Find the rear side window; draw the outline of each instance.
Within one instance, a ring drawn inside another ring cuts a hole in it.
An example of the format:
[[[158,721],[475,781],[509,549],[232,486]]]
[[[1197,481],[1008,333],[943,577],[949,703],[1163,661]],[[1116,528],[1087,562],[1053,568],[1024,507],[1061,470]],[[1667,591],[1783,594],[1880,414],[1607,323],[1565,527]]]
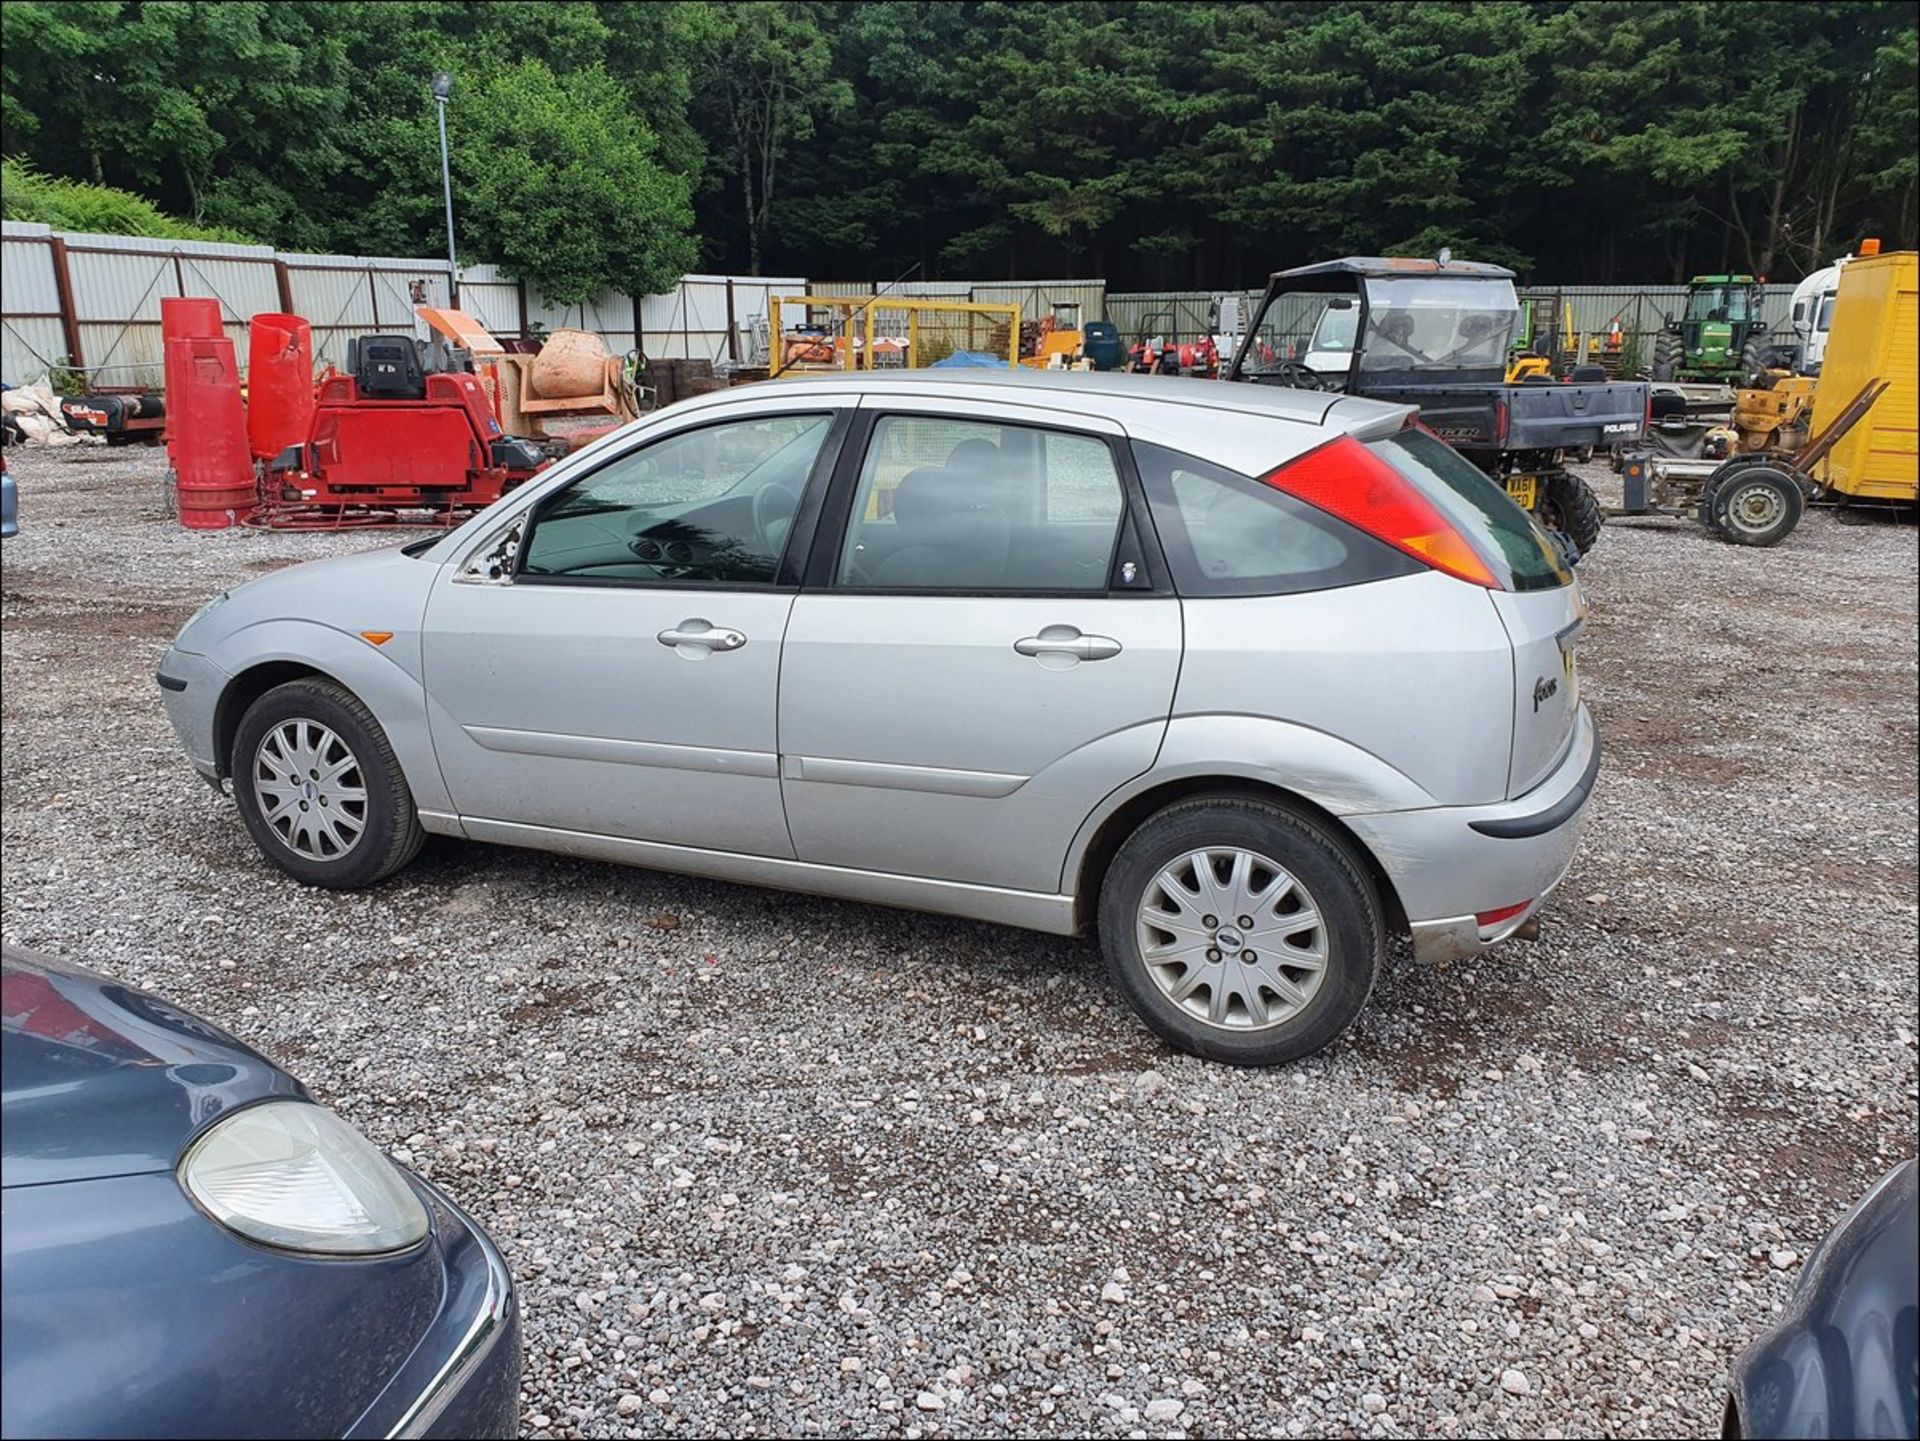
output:
[[[1124,494],[1112,452],[1103,438],[1035,427],[943,416],[889,415],[877,419],[863,464],[836,582],[843,587],[892,591],[941,590],[1016,592],[1105,591],[1125,516]]]
[[[1502,578],[1512,591],[1551,589],[1570,583],[1572,577],[1543,529],[1497,485],[1470,462],[1432,435],[1420,430],[1405,430],[1367,446],[1445,513],[1489,563],[1507,572]]]
[[[1270,596],[1315,591],[1417,573],[1424,569],[1420,562],[1307,503],[1256,480],[1180,452],[1149,444],[1135,444],[1133,449],[1158,530],[1180,593],[1191,596]]]

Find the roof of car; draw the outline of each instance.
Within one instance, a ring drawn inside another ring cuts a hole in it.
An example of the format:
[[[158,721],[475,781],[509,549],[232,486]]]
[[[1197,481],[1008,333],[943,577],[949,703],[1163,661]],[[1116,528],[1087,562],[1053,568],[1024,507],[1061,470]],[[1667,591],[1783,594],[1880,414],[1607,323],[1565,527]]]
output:
[[[1346,257],[1272,273],[1273,280],[1332,274],[1350,274],[1368,277],[1400,277],[1438,275],[1470,279],[1512,279],[1516,273],[1504,267],[1488,263],[1452,260],[1443,265],[1436,259],[1393,257]]]
[[[1334,393],[1269,385],[1114,372],[955,368],[882,371],[815,371],[778,377],[778,383],[828,384],[864,392],[913,391],[928,395],[957,394],[988,389],[1007,399],[1104,413],[1112,406],[1131,406],[1146,402],[1228,411],[1320,427],[1330,424],[1330,413],[1338,406],[1340,428],[1349,430],[1403,416],[1408,407]]]

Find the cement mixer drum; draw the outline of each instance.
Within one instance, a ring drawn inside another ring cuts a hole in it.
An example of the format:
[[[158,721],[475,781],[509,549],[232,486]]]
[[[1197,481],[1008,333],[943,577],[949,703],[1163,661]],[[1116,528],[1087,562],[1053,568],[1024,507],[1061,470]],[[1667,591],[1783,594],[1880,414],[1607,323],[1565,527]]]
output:
[[[603,391],[607,363],[612,357],[602,337],[595,333],[576,329],[553,330],[530,367],[531,384],[539,397],[549,399],[576,396],[597,396]]]

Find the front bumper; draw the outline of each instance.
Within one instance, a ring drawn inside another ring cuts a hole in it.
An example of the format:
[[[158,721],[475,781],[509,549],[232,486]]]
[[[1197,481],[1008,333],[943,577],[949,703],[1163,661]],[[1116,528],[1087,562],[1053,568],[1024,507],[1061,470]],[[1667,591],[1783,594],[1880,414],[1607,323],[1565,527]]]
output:
[[[1570,867],[1587,820],[1601,750],[1597,727],[1583,704],[1567,755],[1545,781],[1520,799],[1489,806],[1451,807],[1346,816],[1344,820],[1377,858],[1393,884],[1407,916],[1416,958],[1426,961],[1463,959],[1507,939],[1531,922]],[[1475,916],[1524,902],[1526,908],[1484,928]]]
[[[218,701],[232,677],[206,657],[170,646],[155,676],[169,720],[192,764],[208,781],[218,784],[219,770],[216,755],[215,724]]]
[[[406,1173],[431,1217],[444,1271],[444,1287],[440,1309],[417,1346],[373,1404],[347,1432],[348,1438],[507,1438],[519,1435],[519,1390],[522,1367],[519,1307],[505,1262],[487,1235],[433,1184]]]

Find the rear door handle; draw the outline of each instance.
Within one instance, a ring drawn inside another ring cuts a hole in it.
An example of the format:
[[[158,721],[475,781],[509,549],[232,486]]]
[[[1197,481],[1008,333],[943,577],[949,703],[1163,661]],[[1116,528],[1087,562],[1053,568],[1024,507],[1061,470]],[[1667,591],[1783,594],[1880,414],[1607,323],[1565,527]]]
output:
[[[1061,656],[1087,661],[1104,660],[1120,654],[1123,648],[1120,642],[1109,637],[1083,634],[1071,625],[1050,625],[1037,635],[1016,640],[1013,648],[1019,654],[1032,657]]]
[[[658,642],[684,655],[703,655],[707,653],[737,650],[747,644],[747,637],[739,630],[714,626],[702,617],[681,621],[678,626],[663,630],[656,635]]]

